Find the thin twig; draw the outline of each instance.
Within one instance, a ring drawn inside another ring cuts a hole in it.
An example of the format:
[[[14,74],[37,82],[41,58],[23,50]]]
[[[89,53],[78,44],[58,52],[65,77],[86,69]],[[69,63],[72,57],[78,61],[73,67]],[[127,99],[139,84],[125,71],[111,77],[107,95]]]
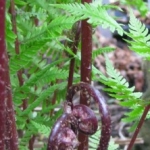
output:
[[[19,46],[20,46],[18,38],[17,29],[16,18],[16,14],[14,0],[10,0],[10,11],[11,15],[12,25],[13,32],[14,32],[16,36],[15,45],[15,50],[16,54],[19,54],[20,52]],[[19,70],[17,73],[18,78],[19,82],[19,85],[22,86],[24,82],[23,78],[22,77],[22,70]],[[22,108],[23,106],[23,110],[25,110],[27,107],[27,101],[25,98],[23,101]]]
[[[81,29],[80,25],[81,27],[80,22],[78,22],[77,29],[76,28],[75,38],[72,48],[74,54],[76,55],[77,51],[77,48],[79,43],[80,37]],[[68,90],[70,86],[71,88],[73,81],[74,68],[75,64],[75,58],[72,58],[70,62],[69,71],[68,84],[67,88]]]
[[[52,98],[52,102],[51,105],[54,105],[56,103],[57,91],[58,90],[55,90]],[[51,118],[54,112],[54,109],[53,108],[50,112],[50,116]],[[56,83],[58,84],[57,80]]]
[[[29,148],[30,150],[34,150],[34,148],[35,136],[33,135],[29,141]]]
[[[75,38],[73,44],[69,47],[71,47],[74,54],[78,53],[77,52],[77,49],[80,37],[80,33],[81,27],[80,28],[80,23],[79,21],[75,32]],[[70,86],[72,86],[73,79],[74,69],[75,62],[75,58],[72,58],[70,62],[69,71],[69,73],[68,82],[67,88],[68,90]],[[54,105],[56,103],[57,89],[54,93],[52,100],[52,105]],[[50,113],[50,117],[51,116],[53,115],[54,109],[52,109]],[[59,80],[57,80],[56,83],[59,83]],[[62,68],[62,63],[61,66]]]
[[[127,149],[127,150],[131,150],[133,146],[137,136],[145,120],[147,114],[150,109],[150,105],[147,105],[145,108],[141,118],[137,127],[134,133],[129,145]]]

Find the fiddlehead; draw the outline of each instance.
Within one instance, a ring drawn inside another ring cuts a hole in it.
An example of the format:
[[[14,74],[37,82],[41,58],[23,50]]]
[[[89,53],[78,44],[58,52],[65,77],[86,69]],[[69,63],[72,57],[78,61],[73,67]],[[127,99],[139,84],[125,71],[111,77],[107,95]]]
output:
[[[72,115],[65,113],[55,122],[54,126],[51,131],[50,137],[49,137],[47,150],[62,150],[73,149],[77,147],[78,147],[79,143],[77,139],[76,134],[72,131],[71,126],[76,122],[74,117]]]
[[[74,85],[70,88],[69,89],[67,95],[67,101],[64,106],[64,114],[58,119],[53,128],[50,135],[48,143],[48,147],[47,150],[72,150],[78,147],[79,143],[77,139],[77,135],[78,131],[88,135],[93,135],[96,131],[98,126],[98,122],[96,117],[94,113],[90,108],[86,106],[81,104],[77,105],[74,106],[72,102],[73,97],[76,92],[79,91],[83,92],[87,99],[89,100],[89,97],[92,97],[98,105],[99,107],[99,111],[101,115],[102,127],[101,132],[101,136],[99,144],[97,150],[107,150],[109,141],[110,139],[111,125],[111,121],[110,117],[105,100],[98,90],[94,89],[93,87],[86,83],[81,82],[81,83]]]
[[[94,100],[98,105],[100,114],[101,114],[102,127],[101,132],[101,136],[98,148],[96,149],[99,150],[107,150],[108,144],[110,139],[111,125],[111,121],[109,112],[107,108],[107,105],[106,105],[104,97],[100,94],[100,92],[90,85],[86,83],[81,82],[81,83],[74,85],[68,90],[67,99],[68,102],[72,102],[71,101],[74,95],[77,91],[82,90],[80,91],[85,93],[84,94],[87,98],[92,97]]]
[[[96,117],[93,111],[88,107],[84,105],[80,105],[82,104],[78,105],[75,105],[73,108],[72,115],[77,119],[78,123],[78,130],[83,133],[89,135],[90,135],[94,134],[97,130],[98,126],[98,122]]]

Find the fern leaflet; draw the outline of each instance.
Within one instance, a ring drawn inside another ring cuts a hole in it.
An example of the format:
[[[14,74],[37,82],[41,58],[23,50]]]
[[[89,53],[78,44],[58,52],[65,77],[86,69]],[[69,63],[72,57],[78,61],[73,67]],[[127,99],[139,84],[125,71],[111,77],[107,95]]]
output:
[[[34,121],[31,121],[31,123],[38,131],[40,133],[47,137],[48,137],[50,132],[50,128],[42,124],[40,124]]]
[[[52,6],[63,9],[68,12],[72,14],[71,15],[75,16],[77,20],[89,19],[88,20],[88,22],[94,26],[102,25],[102,27],[107,28],[108,28],[108,26],[113,33],[116,29],[120,35],[123,35],[123,30],[119,24],[108,14],[107,10],[111,8],[108,4],[108,6],[98,5],[92,4],[94,3],[88,4],[89,3],[82,4],[76,3],[72,3],[70,4],[53,4],[49,5]]]
[[[99,55],[103,53],[107,53],[113,51],[115,49],[111,47],[102,47],[98,49],[97,49],[92,52],[92,59],[94,59]]]
[[[143,56],[150,57],[150,50],[149,52],[150,46],[150,35],[148,34],[148,30],[144,24],[139,21],[141,20],[139,20],[134,16],[132,12],[131,11],[130,16],[129,32],[130,33],[125,33],[131,38],[132,38],[133,41],[129,40],[125,40],[131,45],[130,48],[131,49],[140,54]]]
[[[116,71],[107,56],[106,59],[106,70],[108,77],[104,75],[98,70],[95,68],[94,67],[94,72],[100,75],[100,77],[99,81],[103,83],[105,85],[107,85],[107,88],[104,88],[104,91],[107,91],[109,95],[119,100],[121,100],[123,101],[120,101],[120,105],[127,107],[131,109],[131,112],[130,112],[126,114],[128,117],[128,121],[134,120],[134,121],[138,119],[140,114],[141,115],[142,115],[141,108],[144,106],[141,106],[142,100],[140,98],[142,94],[143,93],[138,92],[134,92],[134,87],[129,88],[129,84],[128,83],[121,74],[117,71]],[[139,113],[136,113],[137,111],[133,109],[136,107],[136,109],[140,110]]]

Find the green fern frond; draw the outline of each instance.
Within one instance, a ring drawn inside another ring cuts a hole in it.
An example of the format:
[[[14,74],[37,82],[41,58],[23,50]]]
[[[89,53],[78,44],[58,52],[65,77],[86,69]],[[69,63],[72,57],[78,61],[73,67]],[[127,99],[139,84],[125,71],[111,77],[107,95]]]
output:
[[[132,41],[130,40],[125,40],[131,45],[130,48],[131,49],[140,54],[143,55],[143,54],[150,55],[150,50],[149,52],[150,46],[150,35],[148,34],[148,30],[144,24],[139,21],[141,20],[139,20],[134,16],[132,12],[131,11],[130,16],[129,32],[130,33],[126,33],[131,39],[132,37]]]
[[[55,105],[45,106],[45,107],[42,111],[41,109],[41,113],[44,114],[48,113],[52,110],[56,108],[58,108],[58,104],[53,104]]]
[[[31,75],[30,77],[24,85],[25,86],[30,86],[38,84],[42,85],[48,83],[50,83],[52,81],[56,81],[56,79],[66,79],[68,76],[68,72],[67,70],[63,70],[62,68],[60,71],[57,67],[53,67],[53,64],[49,64],[51,65],[48,65],[38,72]]]
[[[46,0],[40,1],[41,0],[32,1],[28,0],[24,3],[20,0],[15,0],[15,9],[17,14],[16,17],[17,35],[19,42],[19,54],[16,54],[14,46],[15,45],[16,35],[12,31],[11,13],[6,12],[7,14],[6,26],[7,40],[7,47],[10,60],[9,62],[10,66],[10,73],[12,85],[13,101],[15,108],[17,129],[21,130],[24,136],[19,139],[19,149],[22,150],[28,149],[29,140],[34,136],[36,136],[39,132],[47,136],[49,135],[50,131],[50,127],[52,127],[57,118],[62,114],[61,103],[65,98],[68,73],[68,67],[70,58],[66,56],[65,57],[61,57],[62,52],[67,51],[71,56],[75,57],[72,52],[71,49],[59,45],[63,39],[67,40],[71,37],[67,37],[68,30],[72,28],[72,26],[78,19],[74,16],[69,16],[63,15],[62,10],[58,10],[54,8],[49,9],[49,4]],[[22,84],[19,80],[17,74],[20,69],[22,71],[21,76]],[[56,94],[56,101],[54,105],[51,104],[52,99],[53,101],[54,91]],[[27,108],[22,109],[23,101],[27,101]],[[54,109],[54,114],[50,118],[49,113]],[[56,80],[62,80],[57,84]],[[40,107],[40,112],[36,109]],[[62,68],[59,66],[63,63]],[[51,3],[55,3],[54,1]]]
[[[19,0],[16,0],[15,3],[17,5],[21,6],[25,6],[27,3],[23,1]]]
[[[28,145],[27,144],[31,138],[33,134],[34,135],[37,131],[35,127],[34,130],[29,130],[31,129],[26,130],[26,132],[25,132],[23,137],[21,139],[19,143],[19,150],[26,150],[27,149],[28,150]]]
[[[37,53],[41,47],[42,48],[45,44],[46,43],[40,42],[35,45],[33,45],[27,50],[29,50],[28,53],[26,52],[25,51],[20,53],[20,54],[12,56],[10,60],[10,68],[11,74],[14,74],[19,70],[27,67],[30,62],[31,64],[33,57],[34,57],[38,54]],[[19,59],[19,64],[18,62]]]
[[[47,11],[41,8],[38,8],[38,10],[36,9],[37,7],[35,5],[31,8],[33,9],[29,12],[26,12],[21,9],[19,9],[17,10],[17,14],[19,14],[19,17],[23,17],[22,20],[28,20],[32,17],[35,17],[40,20],[45,20],[48,16],[47,12],[45,12]]]
[[[89,150],[93,150],[97,149],[99,143],[100,135],[100,130],[97,130],[97,131],[94,135],[90,136],[89,141]],[[115,142],[111,139],[109,143],[109,145],[108,150],[114,150],[118,148],[118,145],[114,143]]]
[[[99,55],[103,53],[107,53],[112,51],[116,49],[115,48],[109,47],[102,47],[98,49],[97,49],[92,52],[92,59],[94,59]]]
[[[76,16],[69,17],[65,16],[59,16],[59,17],[54,19],[48,26],[48,27],[50,34],[52,31],[60,34],[61,34],[63,30],[71,29],[73,24],[78,20],[74,17]],[[51,31],[52,28],[54,30]]]
[[[71,29],[72,25],[78,20],[74,18],[76,17],[70,17],[68,18],[64,16],[59,16],[59,18],[54,18],[56,19],[52,20],[50,24],[45,27],[44,25],[41,30],[40,26],[38,31],[37,28],[34,28],[32,32],[30,31],[26,32],[29,33],[29,36],[22,40],[24,41],[20,42],[22,43],[20,46],[21,51],[20,54],[12,56],[10,60],[10,68],[11,74],[14,74],[19,70],[23,68],[26,68],[32,61],[34,57],[36,57],[39,51],[39,50],[44,49],[42,48],[53,39],[57,38],[58,40],[59,38],[59,37],[63,31],[64,30]],[[19,59],[19,63],[18,65],[18,61]]]
[[[33,28],[32,32],[30,29],[31,34],[32,33],[30,37],[27,38],[27,36],[22,43],[32,42],[36,40],[40,40],[42,39],[44,41],[48,42],[48,41],[56,38],[61,35],[62,31],[67,30],[72,28],[72,26],[77,20],[74,16],[70,17],[64,16],[60,16],[55,18],[48,24],[46,24],[46,23],[42,25],[42,28],[41,26],[36,28]]]
[[[63,9],[63,10],[67,11],[77,18],[79,20],[88,19],[88,22],[94,26],[102,25],[102,27],[106,28],[110,28],[110,29],[113,33],[116,29],[120,35],[123,35],[123,30],[119,24],[108,14],[107,9],[110,8],[102,5],[93,5],[93,3],[89,4],[85,3],[86,4],[72,3],[70,4],[61,4],[55,5],[57,4],[53,4],[49,5],[52,6]]]
[[[24,115],[28,114],[35,108],[40,105],[41,102],[42,104],[42,100],[43,101],[57,89],[61,89],[65,87],[66,87],[66,82],[62,82],[62,83],[51,86],[42,92],[38,98],[31,104],[28,106],[29,107],[25,109],[22,113],[22,115]]]
[[[18,114],[19,114],[17,110],[16,115],[17,113],[16,119],[17,127],[18,130],[23,130],[25,128],[26,124],[27,117],[26,119],[26,117],[22,117],[21,115],[21,118]],[[21,111],[20,110],[20,112],[21,112]]]
[[[125,78],[117,71],[116,71],[108,58],[107,56],[106,58],[106,71],[109,77],[108,76],[109,80],[107,83],[107,81],[103,81],[101,82],[106,83],[109,87],[104,90],[106,90],[111,92],[113,94],[109,94],[112,96],[120,100],[124,100],[124,99],[128,100],[125,102],[132,100],[130,101],[135,101],[136,99],[136,103],[137,102],[141,100],[140,98],[142,94],[143,93],[137,92],[133,92],[134,90],[134,88],[129,88],[129,85]],[[135,104],[134,102],[133,104]],[[110,87],[112,88],[109,88]]]
[[[107,85],[107,88],[104,88],[104,91],[107,91],[108,94],[118,100],[123,100],[121,101],[120,101],[120,105],[125,106],[123,107],[127,107],[132,110],[131,111],[130,113],[127,113],[127,117],[128,121],[130,120],[134,121],[138,119],[141,114],[141,111],[138,112],[140,113],[136,113],[135,109],[134,111],[135,105],[137,110],[143,110],[140,108],[144,107],[139,104],[143,102],[142,101],[140,98],[142,95],[142,93],[138,92],[134,92],[134,87],[130,88],[128,83],[121,74],[117,71],[116,71],[107,56],[106,59],[106,70],[108,77],[104,75],[98,70],[94,73],[98,73],[100,76],[100,77],[99,81],[103,83],[105,85]],[[96,69],[95,67],[94,72]]]
[[[129,117],[129,115],[133,116],[137,116],[139,114],[143,111],[143,106],[139,106],[139,105],[135,107],[132,107],[135,109],[131,112],[127,113],[128,115]]]
[[[16,36],[12,30],[11,21],[11,19],[10,14],[6,13],[6,24],[5,28],[7,29],[5,29],[6,35],[5,33],[6,37],[6,46],[10,48],[7,49],[10,55],[14,55],[15,54],[14,47],[15,43],[14,45],[16,37]]]
[[[31,123],[38,131],[40,133],[47,137],[49,136],[50,132],[50,127],[48,127],[42,124],[40,124],[34,121],[31,121]]]
[[[66,70],[61,69],[61,70],[55,67],[54,67],[49,70],[47,70],[47,71],[43,76],[41,79],[40,77],[37,83],[38,84],[42,85],[50,82],[55,81],[58,79],[67,79],[68,75],[68,71]]]
[[[94,135],[90,136],[89,140],[89,144],[90,148],[88,149],[92,150],[97,148],[99,143],[99,140],[97,139],[100,139],[100,130],[97,130],[97,131]]]
[[[140,13],[142,17],[145,17],[148,12],[149,11],[147,6],[147,2],[142,0],[133,1],[129,0],[119,0],[124,4],[122,5],[127,5],[132,6],[137,9]]]

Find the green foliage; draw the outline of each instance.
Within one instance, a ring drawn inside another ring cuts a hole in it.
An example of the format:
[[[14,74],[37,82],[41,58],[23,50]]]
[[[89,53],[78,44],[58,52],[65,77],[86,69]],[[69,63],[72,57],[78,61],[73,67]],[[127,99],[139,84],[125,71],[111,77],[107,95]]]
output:
[[[94,59],[99,55],[101,54],[110,52],[114,50],[114,48],[110,47],[104,47],[97,49],[93,51],[92,55],[92,59]]]
[[[71,29],[73,24],[77,21],[74,16],[68,18],[62,14],[60,16],[60,11],[51,8],[51,12],[48,6],[50,2],[42,1],[24,1],[17,0],[15,3],[16,13],[17,34],[19,42],[19,55],[15,51],[15,41],[16,35],[12,31],[11,14],[7,13],[6,16],[6,42],[10,60],[9,62],[10,68],[10,74],[12,86],[13,97],[13,101],[15,106],[16,116],[17,129],[24,131],[24,136],[19,139],[19,149],[22,150],[28,149],[28,145],[29,141],[33,135],[42,134],[47,137],[50,133],[50,128],[54,123],[58,117],[62,114],[62,110],[60,104],[64,99],[65,101],[66,85],[67,83],[69,63],[65,63],[71,59],[65,56],[65,48],[61,41],[66,40],[67,36],[63,33]],[[27,101],[27,108],[22,109],[23,101]],[[52,116],[50,116],[50,112],[57,109],[57,112]],[[18,76],[19,71],[21,71],[21,77]],[[52,106],[53,100],[55,100],[55,104]],[[54,95],[55,91],[57,94],[56,98]],[[39,21],[36,25],[35,20]],[[57,3],[55,0],[53,3]],[[40,111],[37,110],[40,108]]]
[[[90,146],[89,150],[94,150],[98,147],[99,141],[98,139],[100,139],[100,130],[96,130],[98,131],[90,137],[89,140],[89,148]],[[109,145],[108,150],[114,150],[118,149],[118,145],[114,143],[114,142],[111,138]]]
[[[105,28],[108,28],[108,26],[113,33],[116,29],[120,35],[123,35],[123,30],[119,24],[108,14],[107,10],[113,8],[117,8],[117,7],[109,5],[105,5],[99,4],[95,2],[90,4],[86,3],[84,5],[82,4],[77,3],[67,4],[56,4],[58,5],[53,4],[49,5],[52,6],[63,9],[68,12],[73,16],[75,16],[77,20],[89,19],[88,20],[88,22],[94,26],[96,26],[100,25]]]
[[[9,46],[8,52],[11,53],[9,52],[15,53],[10,50],[14,49],[14,44],[16,36],[13,32],[12,29],[11,23],[11,19],[9,15],[7,13],[6,16],[6,26],[5,30],[6,34],[6,44],[8,48]]]
[[[44,0],[43,1],[39,0],[34,1],[28,0],[24,1],[20,0],[15,0],[17,32],[18,31],[16,36],[12,31],[13,26],[11,19],[11,14],[7,11],[6,18],[6,43],[9,57],[10,75],[12,87],[13,101],[15,106],[17,129],[24,131],[24,136],[19,138],[19,149],[22,150],[28,149],[28,145],[29,141],[33,135],[43,134],[44,136],[48,137],[51,128],[57,119],[62,113],[61,104],[65,100],[67,81],[69,69],[69,63],[72,57],[76,59],[76,65],[74,75],[74,82],[78,82],[80,78],[79,70],[81,57],[79,51],[76,56],[73,54],[71,45],[74,41],[74,33],[72,26],[78,21],[85,19],[87,19],[90,24],[95,27],[100,25],[105,28],[109,28],[113,33],[116,29],[121,36],[124,32],[120,25],[109,15],[107,10],[112,9],[119,9],[115,6],[109,5],[104,5],[94,2],[90,4],[85,3],[85,5],[81,4],[80,0],[75,1],[73,0],[52,0],[48,1]],[[141,98],[140,100],[141,93],[134,93],[134,88],[129,88],[129,86],[125,79],[116,71],[108,59],[106,57],[106,64],[107,76],[103,75],[100,71],[93,67],[93,80],[98,80],[108,86],[105,89],[111,96],[119,100],[121,105],[127,107],[133,111],[127,114],[126,121],[137,121],[143,110],[143,104]],[[130,33],[125,33],[134,40],[132,41],[128,41],[131,45],[132,49],[139,53],[144,54],[148,53],[150,39],[146,27],[142,24],[131,14],[130,21]],[[114,48],[106,47],[93,51],[92,57],[93,59],[100,54],[114,50],[112,49]],[[15,48],[15,43],[16,37],[18,37],[19,43],[19,53],[16,53]],[[97,133],[91,137],[92,140],[90,144],[93,145],[98,137]],[[25,101],[27,101],[27,107],[22,108]],[[10,8],[9,1],[7,1],[7,10]],[[96,78],[96,74],[100,74],[100,80]],[[63,44],[64,41],[70,43],[67,45]],[[54,109],[55,114],[50,115]]]
[[[40,103],[44,101],[50,94],[53,94],[56,89],[63,88],[61,86],[63,85],[57,84],[53,86],[51,86],[42,92],[38,98],[34,100],[35,101],[31,103],[33,104],[27,107],[29,108],[27,108],[23,111],[22,115],[28,114],[35,108],[40,105]]]
[[[98,80],[102,83],[107,86],[104,90],[105,91],[112,97],[113,97],[118,100],[120,100],[120,105],[126,107],[130,109],[131,111],[125,114],[126,116],[126,118],[124,118],[124,121],[129,122],[135,121],[139,120],[139,116],[141,116],[143,111],[143,102],[141,98],[140,98],[142,95],[142,93],[138,92],[134,92],[134,87],[129,88],[129,85],[125,78],[117,71],[116,71],[108,58],[106,56],[106,71],[107,75],[102,74],[100,71],[95,68],[94,67],[94,71],[95,75],[96,73],[100,75],[100,80],[98,77]]]
[[[148,13],[148,8],[146,2],[145,2],[142,0],[133,1],[131,0],[121,0],[121,1],[124,5],[128,5],[133,7],[137,9],[143,17],[147,15],[146,14]]]
[[[50,128],[42,124],[36,123],[38,122],[31,121],[31,122],[36,129],[37,129],[40,134],[41,132],[44,136],[48,137],[50,132]]]
[[[127,40],[127,42],[131,45],[130,48],[132,50],[133,50],[139,54],[141,54],[143,56],[147,57],[149,60],[150,56],[149,55],[150,51],[149,53],[150,43],[150,35],[148,33],[148,28],[135,17],[131,11],[130,16],[129,31],[129,33],[125,33],[131,38],[132,38],[132,42],[131,40]]]

